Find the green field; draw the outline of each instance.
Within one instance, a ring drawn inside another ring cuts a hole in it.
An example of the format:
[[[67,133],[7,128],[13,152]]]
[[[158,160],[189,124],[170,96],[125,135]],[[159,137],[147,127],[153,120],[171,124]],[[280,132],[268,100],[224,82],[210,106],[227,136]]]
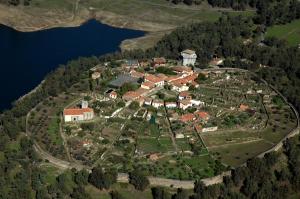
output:
[[[266,35],[268,37],[278,37],[276,38],[287,40],[287,42],[291,45],[298,45],[300,42],[300,19],[298,20],[296,20],[291,23],[283,25],[276,25],[268,29]]]
[[[258,141],[247,143],[230,145],[226,146],[222,146],[217,148],[212,149],[211,152],[217,153],[216,157],[220,157],[222,162],[228,165],[233,166],[238,166],[241,164],[245,163],[247,159],[251,158],[261,153],[262,152],[267,150],[271,148],[272,146],[271,144],[261,140],[262,141]]]

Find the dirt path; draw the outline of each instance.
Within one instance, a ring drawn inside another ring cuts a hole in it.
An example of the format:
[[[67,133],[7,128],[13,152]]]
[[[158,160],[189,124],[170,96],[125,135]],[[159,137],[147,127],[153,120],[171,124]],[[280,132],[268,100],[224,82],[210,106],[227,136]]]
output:
[[[171,123],[168,117],[167,116],[167,111],[165,106],[164,108],[165,114],[165,118],[168,125],[168,128],[169,132],[172,142],[172,144],[176,152],[178,152],[178,145],[177,147],[175,136],[173,132],[171,127]]]

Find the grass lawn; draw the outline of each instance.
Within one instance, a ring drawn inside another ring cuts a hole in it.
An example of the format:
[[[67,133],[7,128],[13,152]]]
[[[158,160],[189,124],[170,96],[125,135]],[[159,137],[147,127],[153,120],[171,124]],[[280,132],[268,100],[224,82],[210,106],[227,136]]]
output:
[[[283,25],[276,25],[268,29],[267,32],[266,36],[269,37],[276,37],[278,38],[287,40],[287,42],[291,45],[298,45],[300,42],[300,19],[296,20],[291,23],[290,23]]]
[[[56,181],[56,177],[61,173],[61,171],[57,169],[57,168],[50,165],[42,165],[41,168],[41,170],[45,172],[45,176],[42,177],[44,177],[43,180],[48,184],[52,184]]]
[[[235,131],[234,132],[214,133],[205,133],[201,134],[201,136],[203,139],[207,147],[215,147],[228,144],[232,144],[237,143],[254,140],[258,139],[259,134],[253,132]]]
[[[60,130],[59,123],[59,119],[57,118],[52,118],[49,124],[47,131],[49,135],[52,142],[53,143],[56,145],[62,145],[63,143],[63,141],[61,137],[59,132]]]
[[[170,138],[158,138],[160,139],[152,138],[143,138],[138,140],[138,146],[139,150],[146,152],[144,153],[162,152],[173,151],[174,149],[172,145],[172,142]]]
[[[271,148],[272,146],[271,144],[261,140],[262,141],[258,141],[247,143],[241,144],[237,144],[225,146],[221,146],[216,148],[214,148],[209,151],[217,153],[216,158],[220,157],[220,161],[228,165],[233,166],[237,166],[243,163],[248,159],[253,157]]]

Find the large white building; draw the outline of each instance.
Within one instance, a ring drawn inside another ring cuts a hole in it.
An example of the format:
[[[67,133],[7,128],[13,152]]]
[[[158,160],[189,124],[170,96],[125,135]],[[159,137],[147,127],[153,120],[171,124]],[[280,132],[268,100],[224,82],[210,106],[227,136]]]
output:
[[[88,108],[88,104],[86,101],[82,101],[82,103],[81,108],[70,108],[64,109],[63,116],[64,114],[64,121],[67,122],[72,122],[90,120],[94,118],[94,112],[92,108]]]
[[[181,55],[183,59],[183,65],[186,66],[190,66],[190,65],[194,66],[197,58],[197,56],[195,52],[195,51],[187,49],[183,51],[182,50]]]

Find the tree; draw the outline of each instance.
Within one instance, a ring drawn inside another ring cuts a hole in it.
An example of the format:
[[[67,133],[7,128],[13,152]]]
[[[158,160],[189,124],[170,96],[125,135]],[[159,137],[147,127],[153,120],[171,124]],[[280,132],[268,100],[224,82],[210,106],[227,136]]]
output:
[[[172,198],[175,199],[188,199],[189,198],[188,195],[187,191],[182,189],[178,189],[176,194],[174,194]]]
[[[165,189],[161,187],[153,187],[151,190],[153,199],[165,199],[169,198],[169,196],[167,192],[166,190],[165,192]]]
[[[112,184],[116,183],[117,179],[117,172],[113,170],[104,171],[102,168],[98,167],[94,168],[93,167],[92,171],[89,176],[89,182],[93,185],[99,189],[109,189]]]
[[[74,180],[77,185],[87,185],[88,183],[89,174],[87,170],[83,169],[84,170],[81,170],[75,173]]]
[[[111,191],[110,193],[111,199],[124,199],[124,198],[119,192],[114,190],[115,191]]]
[[[91,199],[91,196],[87,193],[83,187],[79,186],[79,187],[74,189],[71,195],[71,198],[76,199]]]
[[[133,185],[137,190],[143,191],[147,188],[150,183],[147,177],[144,175],[139,171],[133,171],[129,173],[129,183]]]

